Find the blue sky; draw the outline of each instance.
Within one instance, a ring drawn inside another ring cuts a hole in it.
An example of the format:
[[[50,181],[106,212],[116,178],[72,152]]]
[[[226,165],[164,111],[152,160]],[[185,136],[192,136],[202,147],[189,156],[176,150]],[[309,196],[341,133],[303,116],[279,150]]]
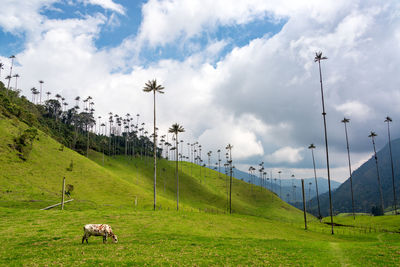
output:
[[[218,56],[223,57],[235,47],[240,47],[246,45],[253,39],[258,38],[269,37],[279,32],[285,23],[284,18],[280,21],[273,21],[267,17],[263,17],[247,24],[237,25],[236,24],[219,27],[214,30],[201,33],[200,34],[182,42],[176,42],[160,46],[143,48],[140,52],[140,59],[145,64],[149,64],[164,59],[171,59],[182,60],[194,53],[201,51],[211,42],[222,40],[226,40],[227,44]],[[62,1],[56,2],[49,8],[44,8],[39,12],[48,19],[53,20],[81,19],[88,15],[92,16],[100,13],[109,18],[110,24],[107,23],[101,30],[94,42],[97,48],[100,50],[119,46],[125,38],[134,38],[138,33],[140,27],[142,16],[142,6],[146,1],[115,0],[114,2],[124,7],[125,13],[121,14],[113,11],[107,10],[100,6],[79,2]],[[13,34],[2,29],[0,33],[0,42],[5,45],[0,46],[0,54],[5,55],[10,54],[16,54],[23,51],[26,38],[24,31]],[[218,57],[214,61],[219,61]]]
[[[384,118],[388,115],[393,118],[393,138],[399,137],[400,125],[395,123],[400,112],[399,76],[400,46],[400,19],[396,13],[400,8],[400,3],[395,0],[386,1],[385,5],[375,0],[327,0],[322,6],[319,0],[236,0],[150,0],[146,1],[110,0],[3,0],[0,12],[0,61],[6,65],[0,79],[4,82],[5,72],[9,70],[9,55],[16,54],[14,73],[19,73],[18,89],[30,99],[30,88],[37,86],[38,80],[45,80],[44,88],[54,94],[59,93],[72,103],[75,97],[93,96],[96,113],[105,119],[109,111],[120,114],[141,114],[140,119],[148,125],[152,124],[152,99],[140,90],[148,80],[155,78],[166,88],[166,94],[159,97],[157,104],[159,128],[165,132],[172,123],[179,121],[187,131],[181,137],[190,142],[200,141],[205,151],[223,149],[228,142],[234,145],[233,153],[236,166],[243,170],[262,161],[273,171],[283,170],[288,178],[293,172],[298,178],[314,176],[308,145],[314,143],[319,176],[325,176],[324,146],[318,68],[313,59],[316,51],[322,51],[329,59],[322,64],[324,79],[333,179],[342,181],[347,178],[347,157],[341,120],[345,116],[350,118],[349,133],[354,169],[370,157],[372,152],[368,134],[372,129],[378,133],[377,144],[379,149],[386,144]]]

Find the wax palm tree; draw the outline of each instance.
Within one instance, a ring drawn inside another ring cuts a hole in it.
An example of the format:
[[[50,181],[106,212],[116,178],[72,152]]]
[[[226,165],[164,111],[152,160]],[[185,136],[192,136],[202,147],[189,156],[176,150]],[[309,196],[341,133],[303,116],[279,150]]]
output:
[[[345,118],[340,122],[344,123],[346,142],[347,152],[348,156],[348,160],[350,183],[351,194],[352,204],[353,220],[355,220],[355,211],[354,202],[353,191],[352,174],[351,163],[349,146],[347,130],[347,123],[349,123],[350,119],[346,118]]]
[[[56,93],[55,98],[56,96],[58,103],[59,101],[60,107],[62,107],[62,105],[60,101],[60,99],[63,97],[59,94],[57,94]],[[58,117],[58,112],[59,114],[58,110],[55,110],[55,115],[56,121],[57,123]]]
[[[392,121],[392,119],[388,116],[387,116],[384,122],[387,122],[388,136],[389,144],[389,148],[391,163],[392,180],[393,194],[393,205],[395,212],[396,216],[398,214],[397,211],[397,204],[395,187],[394,172],[393,159],[392,154],[391,139],[390,132],[390,128],[389,126]]]
[[[380,198],[380,205],[383,213],[384,211],[384,205],[382,189],[381,185],[379,172],[378,161],[375,144],[375,140],[374,139],[377,135],[375,132],[371,131],[369,136],[367,137],[370,137],[372,141],[374,152],[375,164],[376,162],[377,178],[378,183]]]
[[[110,157],[112,153],[111,147],[112,143],[112,129],[113,117],[113,113],[111,112],[109,112],[109,147],[108,152]]]
[[[35,91],[38,90],[34,87],[33,87],[29,90],[31,90],[32,96],[32,103],[35,103],[35,97],[34,99],[35,95]]]
[[[281,192],[282,186],[281,181],[282,183],[281,175],[282,171],[278,171],[280,186],[279,193],[280,191],[279,196],[282,200],[282,194],[281,196],[282,190]]]
[[[153,138],[153,142],[154,150],[153,148],[154,154],[154,204],[154,211],[156,208],[156,149],[157,145],[156,138],[157,137],[156,132],[156,93],[164,94],[163,93],[164,88],[162,85],[158,84],[157,83],[156,79],[153,80],[146,83],[145,82],[145,86],[143,89],[144,92],[153,92],[153,111],[154,125]]]
[[[292,179],[292,189],[293,193],[292,191],[292,197],[295,199],[295,184],[294,183],[295,179],[295,175],[293,174],[291,175]],[[293,199],[293,203],[295,203],[295,200],[294,201]]]
[[[8,90],[10,86],[10,82],[12,75],[12,70],[15,57],[16,56],[12,55],[9,57],[11,59],[10,72],[9,76],[6,77],[11,77],[8,79],[8,83],[7,88]]]
[[[8,75],[4,78],[7,80],[8,80],[8,84],[10,84],[10,80],[12,79],[12,76]],[[9,89],[9,85],[8,88],[6,89]],[[8,95],[8,92],[7,93]]]
[[[77,96],[76,98],[75,96],[76,106],[79,106],[80,96]]]
[[[59,94],[57,94],[54,96],[58,99],[56,100],[60,102],[60,106],[61,104],[60,99],[63,97]]]
[[[315,182],[316,190],[317,200],[318,208],[318,212],[319,216],[318,217],[320,221],[322,218],[320,208],[319,194],[318,189],[318,185],[316,171],[315,161],[314,154],[313,150],[316,148],[314,144],[309,144],[311,145],[307,148],[311,150],[313,163],[314,173]]]
[[[32,93],[34,94],[34,98],[36,103],[35,103],[36,105],[38,101],[37,100],[37,95],[40,93],[38,92],[40,91],[36,90]]]
[[[40,102],[38,103],[42,104],[42,99],[41,101],[42,93],[42,86],[44,82],[43,80],[39,80],[40,86]]]
[[[229,158],[228,162],[230,169],[230,179],[229,202],[229,209],[230,215],[232,212],[232,150],[233,146],[230,144],[229,143],[226,147],[229,153]]]
[[[326,120],[326,116],[324,99],[323,88],[322,76],[321,67],[321,63],[320,65],[321,60],[325,60],[328,58],[324,56],[322,56],[322,52],[317,52],[315,57],[313,61],[318,62],[320,78],[320,83],[322,102],[322,106],[323,112],[322,112],[324,124],[325,144],[326,153],[327,171],[328,180],[329,198],[330,209],[331,227],[331,234],[334,234],[333,223],[333,214],[332,201],[331,193],[330,172],[329,161],[328,140],[327,133]]]
[[[48,101],[51,94],[51,92],[49,90],[47,93],[46,91],[47,97],[47,101]]]
[[[13,76],[15,79],[15,88],[14,88],[17,92],[18,87],[17,86],[17,81],[20,76],[18,75],[20,74],[14,74]]]
[[[251,192],[252,195],[253,193],[253,181],[252,174],[253,168],[251,165],[248,170],[250,182]]]
[[[179,182],[178,163],[178,134],[183,132],[185,131],[183,127],[177,123],[174,123],[169,129],[169,133],[171,133],[175,134],[176,146],[176,168],[177,187],[177,210],[179,210]]]
[[[210,164],[210,160],[212,153],[212,151],[208,151],[210,152],[207,152],[208,160],[209,169],[210,169],[208,172],[210,177],[211,177],[210,172],[211,168]]]

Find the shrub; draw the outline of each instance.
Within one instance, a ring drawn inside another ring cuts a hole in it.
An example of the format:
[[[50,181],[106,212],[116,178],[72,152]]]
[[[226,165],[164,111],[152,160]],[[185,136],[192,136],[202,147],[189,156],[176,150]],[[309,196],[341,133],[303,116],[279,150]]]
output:
[[[15,138],[14,139],[14,145],[15,149],[19,152],[18,155],[22,160],[27,160],[30,153],[32,149],[34,139],[38,136],[38,132],[36,128],[28,128],[19,136]]]

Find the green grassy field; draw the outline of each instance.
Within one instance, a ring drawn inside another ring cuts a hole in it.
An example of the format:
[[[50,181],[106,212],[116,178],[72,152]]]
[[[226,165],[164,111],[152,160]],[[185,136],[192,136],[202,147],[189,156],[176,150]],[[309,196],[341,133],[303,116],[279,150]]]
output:
[[[226,176],[190,163],[182,163],[180,173],[180,211],[176,212],[176,192],[175,163],[162,160],[158,162],[157,210],[153,212],[153,184],[152,159],[118,156],[113,158],[105,157],[104,164],[102,154],[91,151],[89,159],[65,148],[42,132],[34,143],[32,151],[27,161],[22,161],[12,148],[13,138],[28,127],[17,120],[0,117],[0,226],[4,240],[0,254],[0,266],[103,265],[192,265],[199,266],[220,265],[343,266],[396,266],[400,259],[400,242],[399,233],[400,216],[384,216],[380,217],[358,216],[355,225],[335,227],[336,234],[332,237],[329,226],[308,215],[308,231],[304,230],[303,213],[280,200],[275,194],[235,179],[233,183],[232,204],[234,214],[227,214]],[[102,238],[91,237],[88,244],[81,244],[82,226],[88,223],[109,223],[119,237],[119,244],[102,244]],[[76,200],[67,204],[63,212],[58,209],[43,211],[39,209],[60,201],[62,176],[75,188],[71,197]],[[335,222],[350,225],[353,217],[343,216],[335,218]],[[366,230],[368,225],[376,225],[374,232]],[[72,171],[66,170],[73,161]]]
[[[400,244],[397,234],[383,233],[376,233],[357,235],[335,235],[303,230],[301,224],[280,222],[253,216],[212,214],[193,212],[112,210],[64,211],[46,211],[0,208],[0,224],[4,233],[3,248],[0,252],[0,265],[32,265],[36,266],[65,265],[159,265],[230,265],[333,266],[369,266],[373,265],[384,266],[396,265],[400,259]],[[103,245],[102,238],[91,237],[88,244],[81,244],[82,228],[85,223],[108,222],[120,239],[117,244],[110,243]]]

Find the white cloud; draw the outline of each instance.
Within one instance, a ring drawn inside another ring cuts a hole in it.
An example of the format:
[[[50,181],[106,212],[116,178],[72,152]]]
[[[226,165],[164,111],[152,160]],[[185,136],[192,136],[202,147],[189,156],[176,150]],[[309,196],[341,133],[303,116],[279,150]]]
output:
[[[13,34],[19,34],[23,32],[31,31],[35,31],[37,27],[40,27],[40,25],[43,21],[43,17],[40,13],[41,9],[54,3],[59,0],[22,0],[17,1],[13,0],[4,0],[1,2],[0,15],[0,26],[4,31],[9,32]]]
[[[83,1],[84,4],[98,5],[105,9],[108,9],[121,14],[125,14],[125,8],[121,5],[116,3],[112,0],[80,0],[78,1]]]
[[[350,101],[337,106],[336,105],[336,110],[343,112],[345,116],[349,116],[356,119],[364,121],[367,120],[370,115],[371,111],[369,107],[362,103],[356,100],[354,101]]]
[[[148,41],[150,45],[163,45],[173,41],[181,37],[186,38],[190,38],[199,34],[206,29],[212,31],[217,27],[223,25],[230,25],[245,24],[256,19],[265,18],[268,10],[264,1],[235,1],[234,5],[231,1],[221,1],[201,0],[187,1],[181,0],[165,1],[151,0],[143,5],[143,21],[140,30],[139,40]]]
[[[296,163],[302,160],[303,158],[300,153],[300,152],[304,150],[304,148],[293,148],[288,146],[280,148],[271,154],[266,156],[266,161],[272,163],[286,163],[284,162],[291,163]]]

